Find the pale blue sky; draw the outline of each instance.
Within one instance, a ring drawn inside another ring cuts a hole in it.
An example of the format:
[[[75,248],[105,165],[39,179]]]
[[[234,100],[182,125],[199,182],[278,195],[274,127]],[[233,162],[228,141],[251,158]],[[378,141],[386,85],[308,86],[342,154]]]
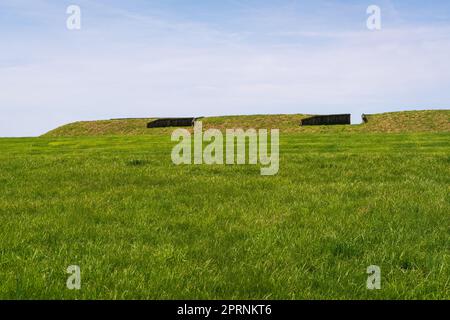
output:
[[[386,0],[305,1],[297,0],[166,0],[162,1],[74,0],[70,1],[30,0],[0,0],[0,136],[31,136],[41,134],[55,127],[72,121],[124,117],[183,116],[273,113],[352,113],[358,121],[361,113],[419,109],[449,109],[450,102],[450,1]],[[66,7],[71,4],[80,5],[82,12],[82,28],[78,31],[66,30]],[[366,29],[367,7],[374,4],[382,9],[382,30],[374,32]]]

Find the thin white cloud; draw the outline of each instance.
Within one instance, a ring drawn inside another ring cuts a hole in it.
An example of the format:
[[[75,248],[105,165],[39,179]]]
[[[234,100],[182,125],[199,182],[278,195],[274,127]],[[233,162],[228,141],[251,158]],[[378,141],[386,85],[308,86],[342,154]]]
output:
[[[84,29],[78,33],[62,33],[58,38],[30,44],[21,40],[0,43],[0,51],[5,52],[0,60],[0,110],[9,116],[0,119],[0,135],[38,135],[63,123],[78,120],[138,116],[174,116],[267,113],[309,113],[348,112],[357,113],[383,111],[391,109],[412,108],[446,107],[450,101],[450,94],[447,89],[450,84],[450,35],[448,27],[385,28],[380,32],[338,30],[276,31],[269,35],[279,41],[252,41],[253,37],[268,36],[265,30],[258,34],[218,30],[202,23],[192,23],[136,14],[114,9],[105,13],[108,18]]]

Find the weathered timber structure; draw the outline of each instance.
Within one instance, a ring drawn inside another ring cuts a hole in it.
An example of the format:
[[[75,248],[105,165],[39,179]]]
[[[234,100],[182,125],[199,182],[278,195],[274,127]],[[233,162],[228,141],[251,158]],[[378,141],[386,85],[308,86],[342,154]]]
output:
[[[161,118],[163,119],[158,119],[147,124],[147,128],[154,128],[173,127],[190,127],[194,126],[195,121],[200,118]]]
[[[351,115],[349,114],[340,114],[338,115],[321,115],[315,116],[301,120],[301,126],[309,126],[330,125],[350,125],[351,123]]]

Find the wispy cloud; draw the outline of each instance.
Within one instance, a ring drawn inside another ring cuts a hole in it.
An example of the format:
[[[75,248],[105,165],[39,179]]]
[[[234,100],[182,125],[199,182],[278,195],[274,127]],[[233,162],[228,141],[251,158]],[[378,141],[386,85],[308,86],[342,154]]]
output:
[[[446,89],[450,84],[450,26],[444,25],[423,24],[386,27],[380,32],[370,32],[361,28],[311,28],[303,30],[285,27],[269,30],[244,23],[239,29],[243,16],[232,27],[225,23],[211,25],[201,20],[182,18],[158,9],[153,14],[111,4],[85,1],[83,12],[83,29],[79,32],[71,32],[59,27],[63,19],[55,18],[56,31],[42,29],[36,39],[9,29],[9,43],[0,42],[0,110],[9,116],[0,119],[0,135],[33,135],[42,133],[60,124],[76,120],[133,116],[168,116],[252,113],[306,112],[310,113],[345,112],[364,113],[406,108],[448,107],[450,95]],[[267,10],[252,2],[244,6],[244,11]],[[364,20],[364,12],[358,20]],[[22,126],[28,120],[30,125]]]

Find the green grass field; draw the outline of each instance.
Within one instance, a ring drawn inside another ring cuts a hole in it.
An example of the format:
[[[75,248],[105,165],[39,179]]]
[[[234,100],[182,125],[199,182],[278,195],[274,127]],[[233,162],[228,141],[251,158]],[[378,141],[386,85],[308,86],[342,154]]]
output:
[[[78,137],[58,137],[49,135],[39,138],[0,139],[0,299],[362,299],[450,299],[450,133],[445,130],[433,132],[375,133],[364,130],[344,130],[337,126],[334,132],[282,132],[280,139],[280,169],[278,175],[271,177],[260,176],[259,166],[244,165],[210,166],[174,166],[169,155],[175,143],[170,141],[170,134],[159,132],[149,135]],[[369,291],[366,287],[366,267],[377,264],[382,270],[382,290]],[[81,266],[82,288],[78,291],[68,290],[66,268],[70,265]]]

